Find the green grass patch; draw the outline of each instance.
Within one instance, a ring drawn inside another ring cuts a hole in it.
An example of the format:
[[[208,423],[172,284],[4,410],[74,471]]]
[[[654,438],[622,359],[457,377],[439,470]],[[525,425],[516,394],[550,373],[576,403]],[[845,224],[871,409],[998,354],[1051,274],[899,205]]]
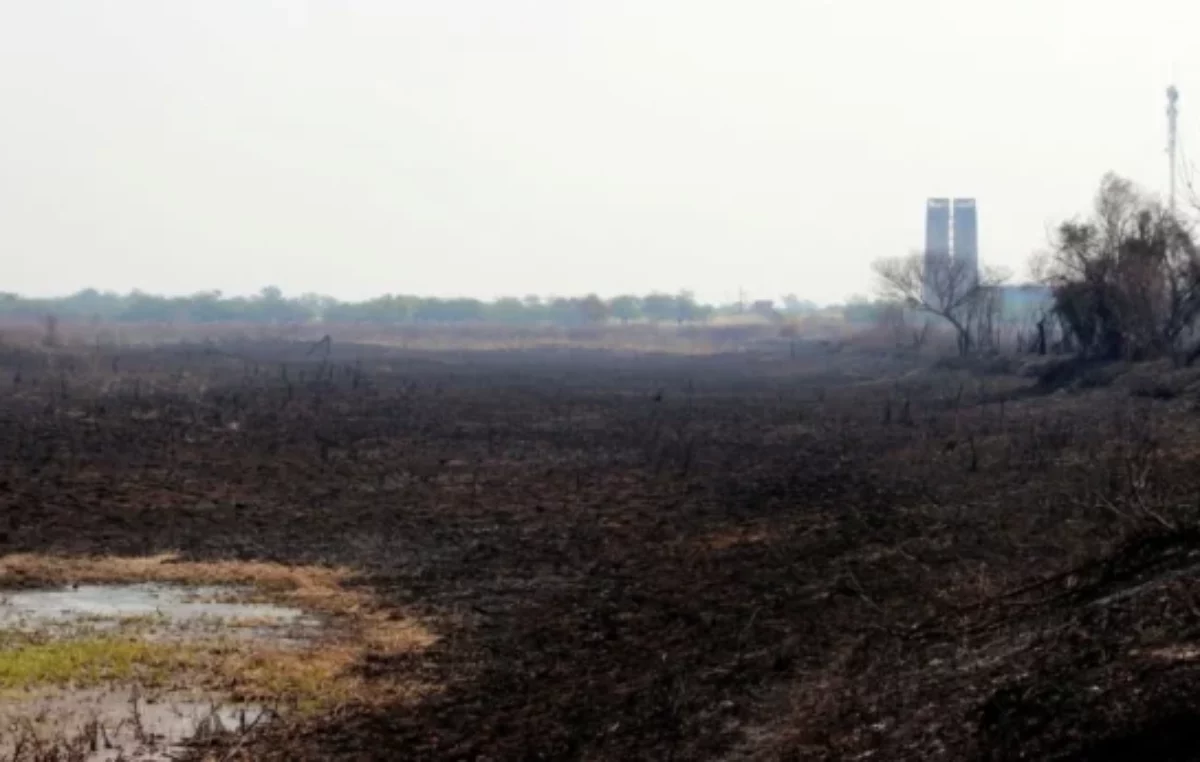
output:
[[[162,684],[176,672],[187,667],[190,661],[188,650],[178,644],[156,643],[111,636],[90,636],[81,638],[42,642],[8,642],[0,645],[0,690],[26,689],[44,685],[93,686],[104,682],[136,680],[145,685]]]

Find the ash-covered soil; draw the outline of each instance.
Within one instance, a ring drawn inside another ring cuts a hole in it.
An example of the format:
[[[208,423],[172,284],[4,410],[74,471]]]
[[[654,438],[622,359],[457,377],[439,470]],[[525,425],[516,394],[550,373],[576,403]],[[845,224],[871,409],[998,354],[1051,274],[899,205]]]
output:
[[[187,560],[346,565],[399,616],[421,616],[439,637],[428,649],[368,654],[353,667],[364,680],[412,680],[437,687],[414,702],[354,701],[307,719],[275,722],[220,753],[230,759],[884,760],[1199,759],[1200,553],[1199,399],[1188,375],[1172,374],[1169,387],[1104,383],[1041,385],[1016,362],[932,367],[911,359],[813,346],[791,356],[633,357],[591,352],[419,353],[335,344],[332,354],[301,344],[261,343],[132,350],[0,351],[0,553],[139,556],[179,551]]]

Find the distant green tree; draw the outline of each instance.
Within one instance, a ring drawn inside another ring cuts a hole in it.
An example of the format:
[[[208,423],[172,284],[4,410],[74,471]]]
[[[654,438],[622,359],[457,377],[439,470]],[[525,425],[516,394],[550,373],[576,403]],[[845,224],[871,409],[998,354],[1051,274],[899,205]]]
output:
[[[677,323],[692,322],[698,320],[700,313],[699,306],[692,292],[684,290],[680,292],[675,299],[675,305],[676,309],[675,318]]]
[[[168,299],[138,291],[134,291],[128,297],[124,308],[116,318],[126,322],[163,322],[171,320],[176,317],[176,309]]]
[[[609,305],[612,316],[626,323],[640,319],[643,313],[641,298],[633,295],[622,295],[616,297],[611,300]]]
[[[421,300],[415,312],[416,319],[425,322],[453,323],[472,322],[482,322],[486,316],[486,311],[484,303],[478,300],[465,298],[443,299],[432,298]]]
[[[677,319],[679,312],[677,306],[676,298],[668,294],[656,292],[645,296],[642,301],[642,312],[650,320],[656,322],[664,322]]]
[[[522,298],[522,302],[525,312],[525,316],[528,321],[532,323],[537,323],[548,322],[550,318],[548,306],[540,296],[534,295],[528,295]]]
[[[298,302],[285,299],[281,290],[274,285],[262,288],[257,296],[247,301],[247,309],[250,319],[262,322],[288,322],[301,321],[309,317]]]
[[[198,293],[186,299],[185,311],[190,321],[204,323],[212,323],[235,320],[241,317],[241,311],[238,303],[231,300],[223,299],[221,292],[217,291]]]
[[[517,324],[530,321],[531,312],[536,313],[536,309],[531,311],[522,300],[513,297],[499,298],[492,304],[488,311],[489,317],[497,322],[509,324]]]
[[[609,313],[608,305],[595,294],[590,294],[578,302],[578,305],[583,321],[587,323],[601,323],[607,320]]]
[[[554,324],[571,326],[580,324],[584,322],[583,313],[579,305],[580,300],[566,297],[552,297],[545,306],[547,319]]]

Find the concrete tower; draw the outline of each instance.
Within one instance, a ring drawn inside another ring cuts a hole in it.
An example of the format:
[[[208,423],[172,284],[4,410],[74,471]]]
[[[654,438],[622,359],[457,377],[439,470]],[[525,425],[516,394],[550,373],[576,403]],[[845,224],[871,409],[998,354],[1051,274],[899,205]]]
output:
[[[953,202],[953,235],[952,248],[954,258],[963,265],[966,271],[968,288],[973,288],[979,281],[978,231],[976,201],[972,198],[956,198]]]
[[[939,264],[949,260],[951,253],[950,224],[950,200],[946,198],[929,198],[927,204],[925,226],[925,243],[924,254],[927,279],[925,286],[925,301],[935,301],[932,285],[927,278],[939,271]]]

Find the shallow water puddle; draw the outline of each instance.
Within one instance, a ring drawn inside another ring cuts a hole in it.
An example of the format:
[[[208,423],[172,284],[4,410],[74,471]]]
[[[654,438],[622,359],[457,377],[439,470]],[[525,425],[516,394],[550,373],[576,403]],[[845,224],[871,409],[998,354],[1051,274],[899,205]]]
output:
[[[227,732],[242,733],[264,726],[275,718],[270,710],[253,704],[217,705],[209,698],[198,695],[174,694],[143,698],[133,688],[116,688],[78,691],[53,691],[0,705],[0,755],[12,754],[18,745],[53,744],[69,758],[92,762],[114,762],[118,760],[171,760],[180,755],[189,743]]]
[[[300,638],[320,627],[320,621],[299,609],[269,604],[245,602],[236,599],[248,591],[228,586],[192,586],[141,583],[116,585],[85,585],[67,588],[15,591],[0,595],[0,630],[21,631],[54,629],[88,624],[102,628],[116,626],[131,620],[144,619],[168,631],[210,634],[214,630],[227,634],[282,641]]]

